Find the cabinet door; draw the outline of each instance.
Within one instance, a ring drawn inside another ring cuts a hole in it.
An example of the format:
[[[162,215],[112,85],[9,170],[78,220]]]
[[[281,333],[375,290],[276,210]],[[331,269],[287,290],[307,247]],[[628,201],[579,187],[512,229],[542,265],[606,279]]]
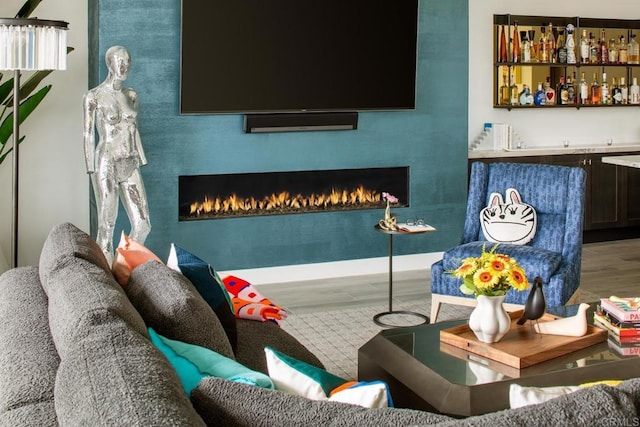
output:
[[[627,214],[627,226],[636,226],[640,225],[640,169],[624,167],[622,167],[626,173],[625,199],[627,208],[626,210]]]
[[[589,155],[587,159],[588,175],[590,200],[586,204],[588,214],[585,229],[600,229],[618,227],[625,225],[626,215],[623,215],[623,195],[621,189],[623,188],[624,174],[622,170],[614,165],[602,163],[602,159],[603,155]]]

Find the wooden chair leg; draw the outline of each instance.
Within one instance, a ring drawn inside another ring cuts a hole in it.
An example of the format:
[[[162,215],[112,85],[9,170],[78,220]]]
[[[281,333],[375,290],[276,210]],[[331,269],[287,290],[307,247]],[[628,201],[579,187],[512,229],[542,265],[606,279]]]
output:
[[[441,304],[440,299],[438,295],[432,294],[431,303],[430,323],[436,323],[438,313],[439,313],[440,306]]]

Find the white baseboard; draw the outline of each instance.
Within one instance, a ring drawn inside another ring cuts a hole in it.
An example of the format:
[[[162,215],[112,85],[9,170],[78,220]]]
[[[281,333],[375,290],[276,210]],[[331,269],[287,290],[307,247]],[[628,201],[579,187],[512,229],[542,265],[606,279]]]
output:
[[[319,263],[271,267],[223,271],[218,272],[221,277],[232,275],[242,278],[255,285],[303,281],[374,274],[388,273],[389,263],[389,257],[380,257],[364,259]],[[393,256],[393,272],[421,270],[429,271],[432,264],[442,258],[442,252]]]

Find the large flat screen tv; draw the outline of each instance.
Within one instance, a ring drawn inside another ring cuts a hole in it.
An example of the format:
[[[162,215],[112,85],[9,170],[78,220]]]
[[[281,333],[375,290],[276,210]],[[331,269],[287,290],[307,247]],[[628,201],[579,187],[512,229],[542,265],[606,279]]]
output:
[[[181,31],[181,79],[180,110],[182,114],[398,110],[415,109],[418,17],[418,0],[182,0]]]

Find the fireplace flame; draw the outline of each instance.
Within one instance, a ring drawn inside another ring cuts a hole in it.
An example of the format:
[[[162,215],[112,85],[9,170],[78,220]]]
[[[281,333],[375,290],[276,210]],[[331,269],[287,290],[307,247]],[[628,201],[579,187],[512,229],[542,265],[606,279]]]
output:
[[[244,198],[234,194],[225,198],[205,196],[202,201],[197,201],[190,204],[190,216],[224,216],[248,214],[293,213],[303,211],[333,210],[365,208],[376,206],[385,206],[381,194],[375,191],[360,186],[353,190],[333,188],[328,194],[318,194],[314,193],[307,195],[298,194],[292,195],[286,190],[279,193],[273,193],[260,199],[253,197]]]

